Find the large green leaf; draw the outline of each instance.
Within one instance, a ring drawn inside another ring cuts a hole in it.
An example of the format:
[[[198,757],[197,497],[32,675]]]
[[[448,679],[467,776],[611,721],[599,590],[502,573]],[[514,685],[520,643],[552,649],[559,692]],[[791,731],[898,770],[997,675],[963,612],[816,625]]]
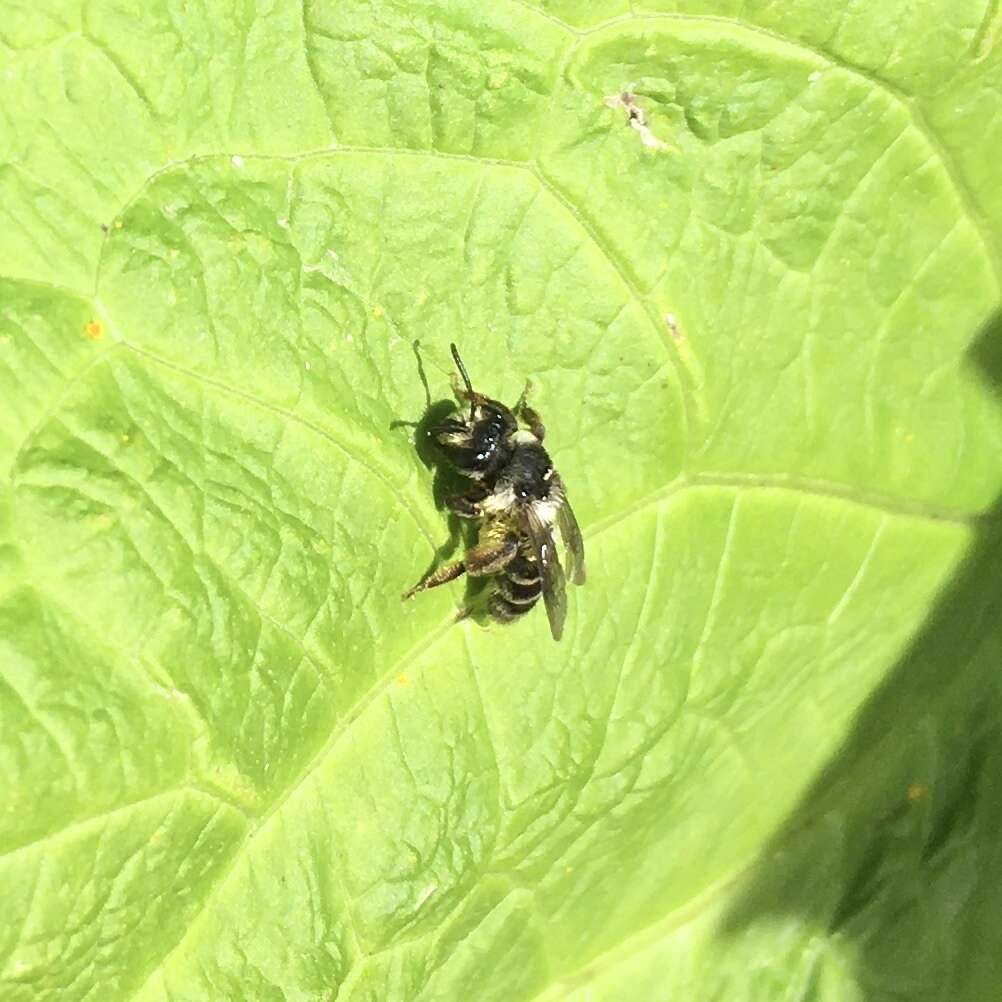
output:
[[[5,1000],[411,1000],[996,999],[1002,974],[1001,545],[996,531],[1002,467],[998,320],[1002,250],[1002,20],[989,0],[716,0],[538,0],[312,0],[268,3],[0,2],[0,900],[0,996]],[[585,533],[590,581],[573,591],[566,638],[554,645],[540,610],[508,629],[455,621],[461,586],[399,601],[449,535],[408,426],[448,389],[448,341],[458,341],[477,385],[511,401],[528,376]]]

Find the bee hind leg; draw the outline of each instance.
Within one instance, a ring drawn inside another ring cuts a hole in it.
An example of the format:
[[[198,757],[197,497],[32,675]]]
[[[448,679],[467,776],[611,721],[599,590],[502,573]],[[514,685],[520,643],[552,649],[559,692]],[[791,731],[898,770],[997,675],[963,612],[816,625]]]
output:
[[[493,540],[479,544],[468,551],[465,557],[466,571],[472,576],[484,576],[496,574],[513,561],[518,552],[518,545],[516,540],[510,536],[500,540]]]
[[[467,569],[464,561],[458,561],[442,567],[419,582],[402,595],[402,600],[406,601],[419,592],[440,586],[461,576]]]
[[[418,592],[434,588],[449,582],[467,573],[471,576],[484,576],[494,574],[506,567],[517,556],[518,544],[514,538],[508,537],[499,541],[491,541],[477,545],[469,550],[463,560],[444,566],[427,577],[403,594],[402,599],[406,601]]]

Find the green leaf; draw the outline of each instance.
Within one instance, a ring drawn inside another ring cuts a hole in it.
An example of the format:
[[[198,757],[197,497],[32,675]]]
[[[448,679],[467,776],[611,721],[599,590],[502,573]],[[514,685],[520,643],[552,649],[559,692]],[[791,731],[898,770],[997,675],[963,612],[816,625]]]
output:
[[[1002,135],[1002,17],[984,0],[873,3],[521,0],[396,0],[250,4],[0,3],[0,898],[0,995],[5,1000],[570,1000],[995,998],[1002,971],[1000,584],[1002,199],[995,166]],[[514,401],[527,378],[585,535],[590,581],[572,590],[566,637],[554,645],[540,609],[505,629],[457,621],[461,584],[400,601],[450,536],[409,425],[448,393],[449,341],[458,341],[477,388]]]

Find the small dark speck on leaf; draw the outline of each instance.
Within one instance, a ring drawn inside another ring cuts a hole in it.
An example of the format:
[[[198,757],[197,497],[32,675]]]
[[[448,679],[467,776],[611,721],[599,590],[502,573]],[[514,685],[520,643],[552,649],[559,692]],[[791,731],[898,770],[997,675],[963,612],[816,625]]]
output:
[[[644,110],[638,102],[638,96],[627,89],[609,96],[604,99],[605,106],[614,109],[622,109],[625,113],[627,122],[640,136],[643,145],[649,149],[665,150],[670,149],[669,145],[654,135],[650,127]]]

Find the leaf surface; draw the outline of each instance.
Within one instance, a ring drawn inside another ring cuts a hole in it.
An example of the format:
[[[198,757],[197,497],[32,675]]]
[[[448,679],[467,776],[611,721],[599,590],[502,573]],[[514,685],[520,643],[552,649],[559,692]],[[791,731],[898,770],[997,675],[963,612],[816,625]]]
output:
[[[999,330],[1002,200],[992,166],[1002,122],[1000,16],[987,2],[751,3],[410,0],[184,5],[0,3],[0,695],[0,994],[5,999],[571,1000],[988,998],[999,980],[1000,656],[998,498],[1002,478]],[[458,341],[477,388],[513,402],[527,378],[585,535],[590,581],[572,590],[566,637],[555,646],[540,610],[504,630],[456,621],[460,584],[399,602],[449,536],[408,426],[448,392],[449,341]]]

